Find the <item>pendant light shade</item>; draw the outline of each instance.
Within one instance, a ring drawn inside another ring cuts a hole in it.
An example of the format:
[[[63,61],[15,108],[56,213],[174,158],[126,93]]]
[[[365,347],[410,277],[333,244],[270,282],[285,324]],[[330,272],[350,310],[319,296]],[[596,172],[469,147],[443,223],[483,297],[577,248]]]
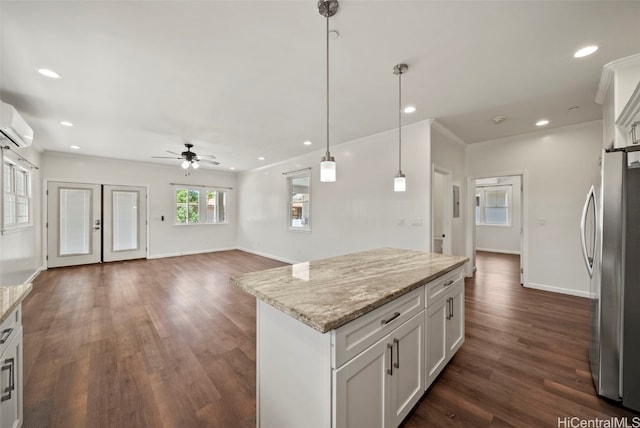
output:
[[[336,164],[335,160],[333,156],[329,156],[328,159],[326,156],[322,158],[320,165],[320,180],[323,182],[336,182]]]
[[[199,167],[199,163],[196,161],[192,161],[191,165],[193,169],[198,169]]]
[[[190,164],[188,160],[184,160],[181,165],[182,168],[184,169],[188,169]]]
[[[401,117],[402,119],[402,86],[401,84],[402,74],[408,70],[408,64],[397,64],[393,69],[393,73],[398,76],[399,87],[398,94],[399,94],[398,101],[398,135],[399,159],[398,157],[399,165],[398,172],[394,180],[394,192],[402,192],[406,191],[406,178],[401,168],[402,146]]]
[[[339,5],[338,0],[319,0],[317,5],[319,13],[326,18],[326,155],[321,159],[320,170],[320,182],[336,182],[336,165],[335,158],[330,154],[329,147],[330,136],[329,131],[329,98],[329,18],[337,12]]]
[[[404,174],[403,173],[399,173],[394,179],[394,191],[397,192],[402,192],[406,191],[406,178]]]

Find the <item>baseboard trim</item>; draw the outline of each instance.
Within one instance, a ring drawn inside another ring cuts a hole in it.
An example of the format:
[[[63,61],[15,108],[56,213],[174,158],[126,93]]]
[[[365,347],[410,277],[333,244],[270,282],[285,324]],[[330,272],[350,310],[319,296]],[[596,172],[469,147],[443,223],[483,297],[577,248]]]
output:
[[[34,273],[25,281],[25,283],[29,283],[34,281],[37,277],[43,270],[43,269],[42,265],[41,267],[38,267]]]
[[[189,255],[193,255],[200,254],[217,252],[226,251],[236,250],[236,247],[230,247],[226,248],[219,248],[198,250],[178,252],[174,253],[170,253],[150,255],[146,258],[151,259],[155,259],[173,257]]]
[[[590,293],[587,291],[576,290],[558,287],[541,284],[533,283],[530,282],[524,286],[528,288],[557,293],[562,294],[588,298],[590,297]]]
[[[298,261],[281,257],[255,250],[242,247],[238,247],[237,250],[264,257],[272,259],[286,263],[292,264],[301,263]]]
[[[476,248],[476,251],[481,251],[506,254],[520,255],[520,251],[515,251],[498,249],[480,248]]]

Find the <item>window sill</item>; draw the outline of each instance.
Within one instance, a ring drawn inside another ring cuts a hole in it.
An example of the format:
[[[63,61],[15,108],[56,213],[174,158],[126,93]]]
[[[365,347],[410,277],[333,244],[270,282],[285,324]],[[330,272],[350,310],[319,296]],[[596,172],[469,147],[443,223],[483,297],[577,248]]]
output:
[[[223,222],[219,223],[175,223],[172,225],[181,227],[186,226],[211,226],[224,225],[228,225],[231,223],[229,222]]]
[[[16,225],[9,226],[1,230],[1,234],[3,235],[7,234],[16,233],[33,227],[33,223],[28,223],[30,224]]]
[[[288,231],[297,232],[302,232],[311,233],[312,231],[310,227],[308,228],[304,228],[288,227]]]

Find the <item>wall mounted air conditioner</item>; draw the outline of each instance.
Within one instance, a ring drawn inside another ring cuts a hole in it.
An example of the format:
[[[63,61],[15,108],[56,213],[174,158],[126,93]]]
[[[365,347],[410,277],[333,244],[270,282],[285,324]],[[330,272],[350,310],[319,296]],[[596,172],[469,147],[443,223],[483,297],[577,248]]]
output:
[[[33,140],[33,131],[19,114],[14,107],[1,101],[0,102],[0,137],[5,137],[1,139],[3,140],[7,139],[17,147],[27,147],[31,145]]]

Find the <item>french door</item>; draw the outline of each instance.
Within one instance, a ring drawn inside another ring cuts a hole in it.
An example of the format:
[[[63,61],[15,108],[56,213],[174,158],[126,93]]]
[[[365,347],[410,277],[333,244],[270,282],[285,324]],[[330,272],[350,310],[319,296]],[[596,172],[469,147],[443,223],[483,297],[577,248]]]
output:
[[[60,182],[49,182],[47,192],[48,215],[47,230],[47,267],[56,267],[96,263],[100,262],[142,258],[146,257],[146,188],[138,187]]]

